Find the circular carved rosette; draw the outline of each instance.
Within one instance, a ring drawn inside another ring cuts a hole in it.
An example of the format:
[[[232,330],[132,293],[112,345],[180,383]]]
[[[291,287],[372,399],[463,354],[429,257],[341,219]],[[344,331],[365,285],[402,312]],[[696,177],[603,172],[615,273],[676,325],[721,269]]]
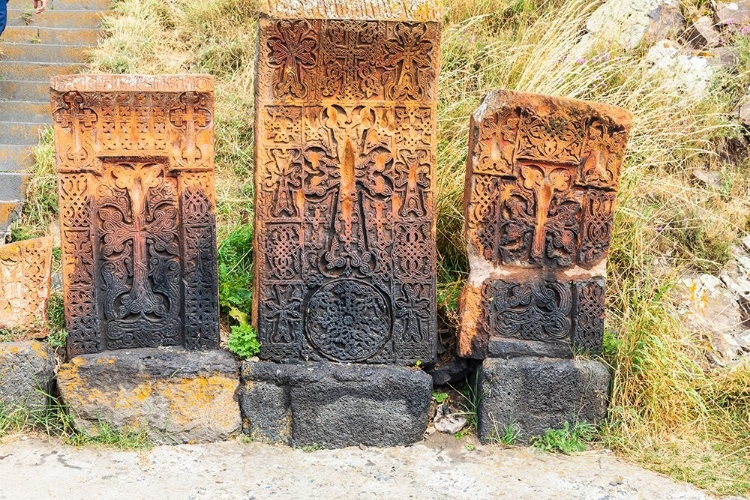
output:
[[[305,327],[310,342],[320,353],[330,359],[345,362],[363,361],[377,354],[391,337],[392,318],[388,298],[371,284],[351,279],[340,279],[325,284],[313,294],[308,303]]]

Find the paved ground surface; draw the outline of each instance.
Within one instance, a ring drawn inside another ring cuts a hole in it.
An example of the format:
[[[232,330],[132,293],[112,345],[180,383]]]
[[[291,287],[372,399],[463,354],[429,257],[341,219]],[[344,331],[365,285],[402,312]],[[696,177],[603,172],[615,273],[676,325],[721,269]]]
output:
[[[148,451],[130,452],[90,447],[79,449],[40,439],[12,439],[0,444],[0,499],[183,499],[239,500],[262,499],[450,499],[491,499],[502,498],[525,499],[710,499],[696,488],[676,482],[623,461],[608,452],[595,451],[568,457],[548,454],[529,449],[505,449],[479,446],[470,452],[452,436],[437,435],[416,446],[385,449],[374,448],[310,451],[252,443],[227,442],[208,445],[187,445],[155,448]]]

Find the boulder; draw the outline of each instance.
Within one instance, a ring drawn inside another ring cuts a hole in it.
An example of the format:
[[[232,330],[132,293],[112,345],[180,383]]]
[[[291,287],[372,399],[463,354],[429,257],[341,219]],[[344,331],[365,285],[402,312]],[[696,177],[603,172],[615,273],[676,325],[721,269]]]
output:
[[[588,359],[564,359],[525,357],[509,359],[485,359],[478,372],[478,392],[481,398],[478,407],[478,432],[480,440],[485,443],[494,441],[503,434],[508,426],[514,425],[520,433],[520,439],[527,440],[531,437],[543,435],[547,429],[564,427],[565,421],[572,425],[578,422],[594,423],[606,417],[610,376],[608,369],[600,362]]]
[[[678,0],[608,0],[599,7],[589,18],[586,25],[586,32],[580,46],[589,47],[601,41],[612,43],[624,50],[632,50],[639,46],[644,39],[650,42],[676,35],[685,26],[685,21],[680,11]]]
[[[721,34],[715,29],[713,21],[708,16],[702,16],[697,19],[686,32],[685,37],[688,43],[696,49],[701,49],[717,47],[722,45]]]
[[[651,66],[650,70],[652,75],[660,80],[664,89],[680,94],[692,99],[700,99],[706,96],[709,86],[714,74],[714,70],[708,59],[695,54],[685,53],[679,44],[670,40],[660,40],[647,53],[645,59]]]
[[[50,393],[53,387],[55,362],[54,353],[47,343],[30,340],[24,341],[0,343],[0,410],[11,411],[21,408],[33,412],[42,412],[46,410]]]
[[[229,352],[220,350],[200,351],[187,351],[180,348],[146,348],[142,349],[114,351],[78,356],[59,369],[58,384],[63,402],[67,404],[78,428],[92,435],[97,435],[104,424],[119,431],[146,430],[152,440],[158,443],[197,443],[223,440],[240,431],[241,423],[236,393],[239,383],[239,361]]]
[[[750,23],[750,0],[739,0],[741,1],[729,2],[715,2],[715,20],[717,24],[725,26],[741,26]]]
[[[746,327],[740,302],[741,294],[750,292],[750,283],[746,282],[748,278],[735,267],[730,266],[730,271],[723,273],[721,278],[706,274],[687,275],[682,277],[674,291],[673,296],[682,325],[689,331],[706,336],[710,343],[709,359],[718,365],[727,365],[737,361],[750,351],[750,330]]]
[[[427,425],[432,389],[432,378],[418,369],[387,365],[355,365],[326,362],[313,362],[291,365],[262,361],[245,361],[242,368],[242,390],[240,400],[245,433],[258,440],[288,444],[295,446],[316,446],[332,448],[360,445],[383,447],[411,444],[422,439]]]

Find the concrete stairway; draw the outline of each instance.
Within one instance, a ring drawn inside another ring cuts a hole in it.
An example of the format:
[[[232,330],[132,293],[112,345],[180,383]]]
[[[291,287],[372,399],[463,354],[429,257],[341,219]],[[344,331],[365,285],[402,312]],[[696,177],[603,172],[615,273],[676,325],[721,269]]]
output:
[[[96,45],[99,25],[103,14],[109,9],[110,0],[51,0],[45,13],[38,15],[32,13],[30,0],[10,0],[8,16],[8,27],[0,39],[0,245],[4,240],[11,223],[20,211],[25,197],[25,188],[33,162],[32,150],[39,140],[39,130],[51,124],[49,81],[51,76],[78,72],[84,61],[86,50]]]

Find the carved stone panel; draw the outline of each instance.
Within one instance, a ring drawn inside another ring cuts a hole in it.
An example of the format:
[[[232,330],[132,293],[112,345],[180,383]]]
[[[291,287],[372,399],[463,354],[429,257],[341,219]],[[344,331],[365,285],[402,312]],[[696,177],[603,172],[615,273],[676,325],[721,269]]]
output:
[[[47,336],[47,310],[51,281],[52,238],[47,237],[22,241],[0,246],[0,329],[11,330],[18,334],[16,340],[39,338]]]
[[[158,76],[79,75],[53,78],[51,84],[58,180],[68,351],[70,356],[112,349],[181,345],[193,349],[217,348],[219,342],[213,168],[213,77],[200,75]]]
[[[436,250],[435,245],[436,100],[440,34],[436,3],[431,0],[386,9],[378,2],[341,2],[271,2],[260,21],[256,89],[256,142],[255,201],[256,245],[254,320],[261,339],[261,358],[282,361],[296,359],[408,364],[431,361],[435,355],[436,314],[435,295]]]
[[[490,92],[472,117],[465,194],[465,232],[471,272],[461,300],[461,328],[459,336],[459,353],[466,357],[482,358],[500,351],[505,355],[561,353],[579,349],[596,350],[600,349],[604,320],[604,278],[620,174],[632,118],[627,111],[608,105],[508,91]]]

